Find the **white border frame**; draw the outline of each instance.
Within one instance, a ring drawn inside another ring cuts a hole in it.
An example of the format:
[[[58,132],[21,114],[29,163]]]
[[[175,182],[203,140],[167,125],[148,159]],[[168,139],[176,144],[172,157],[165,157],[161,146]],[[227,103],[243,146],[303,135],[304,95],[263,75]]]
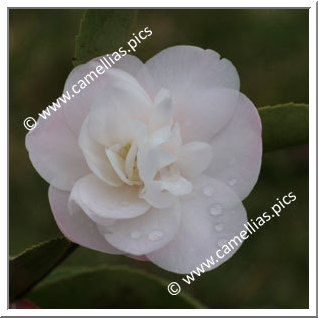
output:
[[[27,1],[28,7],[65,8],[88,8],[97,7],[104,8],[106,4],[115,7],[131,7],[153,8],[168,7],[215,8],[224,8],[228,7],[241,8],[310,8],[309,13],[309,37],[310,41],[309,48],[309,62],[310,114],[309,165],[310,169],[309,182],[310,187],[309,210],[309,292],[309,309],[172,309],[55,309],[7,309],[8,290],[5,282],[7,282],[8,264],[4,260],[8,254],[8,215],[4,213],[8,206],[8,190],[7,177],[8,171],[3,170],[8,167],[8,157],[1,156],[2,177],[1,182],[1,193],[3,209],[0,234],[1,238],[1,253],[3,257],[1,267],[0,312],[1,316],[103,316],[107,315],[120,316],[164,316],[168,315],[177,316],[267,316],[316,316],[316,133],[316,24],[316,1],[275,1],[271,0],[265,1],[241,1],[237,3],[233,1],[210,1],[198,0],[187,5],[180,1],[165,0],[148,2],[139,0],[132,2],[127,1],[115,2],[107,2],[100,0],[89,0],[90,7],[82,0],[73,1],[69,0],[59,0],[43,2],[38,0]],[[8,43],[8,8],[24,7],[26,2],[19,0],[5,1],[5,6],[1,5],[1,43]],[[4,105],[0,110],[3,121],[0,130],[1,149],[5,149],[8,144],[8,119],[6,123],[4,118],[8,118],[8,113]],[[6,83],[7,85],[1,85],[2,96],[7,96],[6,100],[8,105],[8,75],[2,71],[2,84]],[[6,50],[1,50],[2,70],[8,69],[8,46]]]

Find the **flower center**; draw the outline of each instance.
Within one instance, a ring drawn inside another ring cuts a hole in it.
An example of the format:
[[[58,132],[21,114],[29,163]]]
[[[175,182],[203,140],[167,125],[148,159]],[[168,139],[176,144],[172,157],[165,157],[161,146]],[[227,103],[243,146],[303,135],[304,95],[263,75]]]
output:
[[[114,145],[111,147],[105,149],[106,154],[114,170],[117,174],[120,179],[125,183],[129,185],[142,185],[143,181],[140,178],[137,163],[137,156],[138,148],[136,142],[130,142],[123,146],[119,144]]]

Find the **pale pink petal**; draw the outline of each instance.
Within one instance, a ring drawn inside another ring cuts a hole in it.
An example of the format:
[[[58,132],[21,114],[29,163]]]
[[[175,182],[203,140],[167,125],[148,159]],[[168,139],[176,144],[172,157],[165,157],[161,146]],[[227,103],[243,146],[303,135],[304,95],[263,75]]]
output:
[[[51,208],[56,222],[62,233],[70,240],[78,244],[91,249],[112,254],[121,254],[123,253],[110,245],[100,234],[94,222],[88,218],[88,217],[79,207],[71,214],[68,208],[68,201],[70,193],[71,192],[61,191],[50,185],[49,192],[49,199]]]
[[[167,140],[162,144],[162,148],[178,156],[182,145],[182,141],[180,131],[180,125],[177,123],[176,123],[170,133],[168,140]]]
[[[121,187],[113,187],[108,185],[92,174],[90,174],[82,178],[77,182],[72,190],[71,198],[90,216],[93,214],[103,218],[118,219],[128,219],[137,217],[148,211],[151,207],[146,202],[138,197],[139,188],[135,186],[122,185]]]
[[[152,105],[150,99],[142,89],[136,81],[133,85],[122,82],[114,82],[106,88],[95,98],[94,103],[88,116],[88,130],[91,137],[101,144],[109,147],[118,144],[124,145],[128,142],[133,140],[139,134],[139,130],[142,129],[142,123],[147,123],[152,109]]]
[[[163,88],[162,87],[161,85],[155,81],[146,65],[143,65],[138,71],[135,77],[147,93],[152,100],[154,100],[159,91]]]
[[[61,110],[58,110],[46,119],[38,118],[37,127],[26,135],[26,147],[29,153],[30,159],[32,163],[42,178],[57,188],[63,190],[70,190],[75,182],[81,177],[89,172],[89,169],[78,145],[77,138],[65,123]]]
[[[138,158],[137,165],[138,165],[139,173],[140,178],[147,184],[153,180],[158,171],[164,167],[169,165],[176,161],[176,156],[168,151],[159,147],[150,150],[144,157]]]
[[[183,196],[189,194],[192,190],[192,185],[189,181],[178,174],[174,174],[176,175],[170,175],[167,177],[162,177],[162,179],[154,182],[158,182],[160,186],[162,191],[167,191],[173,195],[176,196]]]
[[[130,55],[128,54],[124,56],[118,61],[117,60],[113,67],[116,68],[117,68],[128,73],[134,77],[136,76],[138,72],[144,65],[136,56]]]
[[[232,63],[226,59],[220,59],[220,55],[214,51],[210,50],[205,50],[198,47],[190,46],[175,46],[163,50],[147,61],[145,65],[157,84],[170,90],[173,97],[179,97],[185,95],[189,96],[198,89],[209,89],[216,87],[228,88],[238,90],[239,88],[239,78],[236,70]]]
[[[209,142],[231,119],[234,114],[238,104],[239,92],[234,90],[222,88],[217,88],[208,90],[199,88],[196,90],[191,90],[188,95],[184,95],[184,99],[174,99],[174,120],[180,124],[180,127],[183,143],[194,141]]]
[[[178,229],[180,221],[180,209],[179,204],[175,204],[174,206],[166,209],[159,209],[153,208],[143,215],[132,219],[122,220],[116,221],[113,225],[105,227],[99,226],[101,232],[110,244],[117,248],[126,252],[127,253],[135,255],[142,255],[160,248],[167,244],[175,235]]]
[[[118,176],[114,170],[109,160],[105,154],[105,147],[96,141],[90,136],[87,125],[89,121],[86,119],[83,124],[81,130],[79,138],[79,144],[83,152],[83,154],[90,169],[102,180],[112,186],[119,186],[123,183]]]
[[[155,102],[155,108],[151,116],[149,123],[149,130],[151,131],[155,131],[164,127],[166,127],[170,128],[172,124],[173,120],[172,105],[171,95],[170,97],[169,91],[163,89],[159,91],[160,92],[156,95]]]
[[[84,64],[78,66],[73,69],[67,78],[64,89],[64,93],[68,92],[72,98],[62,108],[66,121],[69,126],[74,132],[76,134],[78,134],[84,120],[88,114],[93,103],[99,94],[103,92],[106,87],[116,82],[120,82],[124,85],[127,84],[133,88],[139,86],[138,82],[128,73],[114,67],[107,70],[104,66],[104,73],[100,74],[95,70],[99,67],[103,67],[103,66],[98,57]],[[75,88],[76,93],[72,92]]]
[[[210,145],[206,143],[200,142],[192,142],[182,146],[178,159],[177,164],[180,170],[181,174],[187,178],[193,178],[198,176],[210,166],[212,158],[212,149]]]
[[[161,209],[169,207],[173,205],[176,201],[176,197],[169,192],[165,190],[162,189],[162,185],[158,181],[154,181],[146,185],[146,186],[140,194],[139,196],[147,202],[152,206],[156,208]]]
[[[244,229],[244,224],[247,220],[246,213],[241,201],[233,191],[224,184],[214,179],[205,177],[201,177],[195,181],[195,189],[193,193],[186,198],[180,200],[182,213],[180,228],[174,239],[162,248],[150,253],[146,254],[147,258],[161,268],[177,273],[189,273],[212,256],[216,259],[216,253],[226,241],[230,240]],[[215,268],[231,257],[237,250],[241,242],[238,241],[238,246],[230,253],[216,263],[215,267],[211,267],[210,270]]]
[[[260,170],[262,153],[261,122],[257,109],[249,99],[244,95],[240,93],[239,103],[234,116],[230,123],[211,140],[210,144],[213,151],[213,158],[209,169],[207,172],[210,176],[226,183],[237,193],[242,201],[247,196],[253,188],[258,178]]]

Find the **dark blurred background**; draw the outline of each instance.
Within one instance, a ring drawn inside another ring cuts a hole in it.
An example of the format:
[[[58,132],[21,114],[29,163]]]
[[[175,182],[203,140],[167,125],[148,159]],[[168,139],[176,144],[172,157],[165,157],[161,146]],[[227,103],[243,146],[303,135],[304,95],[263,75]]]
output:
[[[244,202],[249,218],[256,217],[269,209],[277,199],[293,190],[298,199],[283,211],[280,218],[272,220],[251,237],[230,260],[217,269],[203,275],[190,285],[181,287],[209,308],[308,308],[308,144],[264,154],[260,178],[252,193]],[[240,9],[234,10],[217,9],[157,10],[139,10],[136,32],[148,25],[154,34],[137,48],[136,55],[144,61],[168,46],[180,44],[194,45],[215,50],[233,62],[238,70],[241,81],[241,89],[258,107],[288,102],[308,103],[309,10],[274,9]],[[74,53],[74,39],[84,10],[55,10],[17,9],[9,11],[9,43],[9,96],[10,100],[9,117],[10,168],[9,174],[9,251],[12,256],[31,245],[58,235],[59,231],[52,216],[47,197],[48,185],[37,173],[31,164],[24,143],[26,131],[22,124],[25,117],[35,116],[61,94],[66,77],[71,70]],[[126,264],[134,268],[140,268],[170,281],[180,281],[181,276],[164,271],[151,264],[128,259],[122,256],[107,255],[79,247],[62,266],[104,264]]]

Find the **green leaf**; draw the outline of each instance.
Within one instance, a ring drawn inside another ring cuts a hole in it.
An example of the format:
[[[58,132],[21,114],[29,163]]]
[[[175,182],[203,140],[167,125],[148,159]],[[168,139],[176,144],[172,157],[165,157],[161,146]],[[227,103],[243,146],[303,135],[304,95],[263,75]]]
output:
[[[90,59],[116,51],[127,43],[132,36],[133,30],[135,23],[137,11],[133,9],[93,9],[85,11],[85,12],[80,25],[79,35],[76,37],[75,50],[74,66],[84,63],[90,60]]]
[[[262,130],[263,146],[264,152],[301,144],[308,142],[309,136],[309,106],[305,104],[286,103],[288,104],[284,104],[273,106],[267,106],[258,108],[262,123],[263,131]]]
[[[10,301],[21,297],[42,279],[56,266],[78,246],[64,238],[57,238],[52,240],[38,244],[26,250],[20,254],[10,259],[9,266],[9,295]]]
[[[99,266],[100,267],[82,268],[67,268],[59,270],[32,290],[28,297],[32,301],[42,308],[80,309],[89,308],[99,309],[106,308],[204,308],[201,304],[188,295],[181,291],[179,295],[173,296],[168,293],[167,289],[168,283],[149,274],[138,270],[132,270],[124,266],[113,267]]]

